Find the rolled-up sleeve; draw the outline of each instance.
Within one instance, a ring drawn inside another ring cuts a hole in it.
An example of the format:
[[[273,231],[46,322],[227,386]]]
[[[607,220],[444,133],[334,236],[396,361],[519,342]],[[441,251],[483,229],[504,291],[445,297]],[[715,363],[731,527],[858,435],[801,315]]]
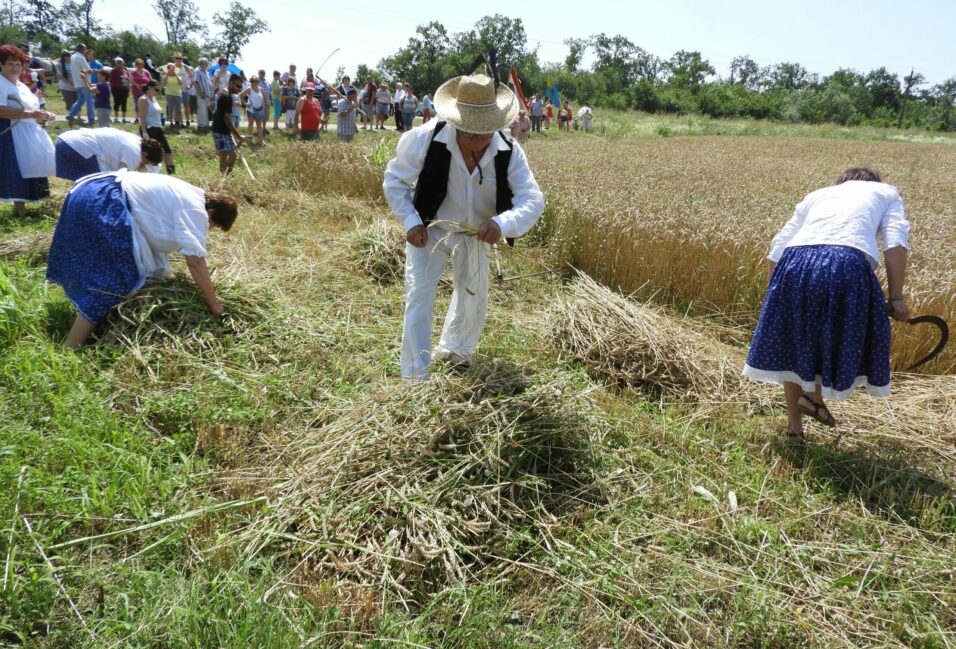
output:
[[[806,218],[807,204],[806,199],[797,205],[791,218],[772,240],[768,259],[775,263],[779,261],[785,249],[789,243],[800,230]]]
[[[388,164],[384,175],[383,188],[385,197],[393,213],[407,232],[412,228],[423,223],[413,204],[414,187],[422,170],[433,131],[432,129],[414,129],[403,134],[399,141],[395,157]]]
[[[880,228],[884,251],[899,246],[910,249],[908,238],[910,225],[906,218],[902,201],[898,194],[894,192],[890,199],[889,204],[881,219]]]
[[[531,229],[543,213],[545,203],[543,194],[530,169],[525,152],[519,145],[515,144],[509,165],[508,174],[508,182],[513,193],[512,208],[499,214],[493,218],[499,225],[503,237],[516,238],[524,235]]]

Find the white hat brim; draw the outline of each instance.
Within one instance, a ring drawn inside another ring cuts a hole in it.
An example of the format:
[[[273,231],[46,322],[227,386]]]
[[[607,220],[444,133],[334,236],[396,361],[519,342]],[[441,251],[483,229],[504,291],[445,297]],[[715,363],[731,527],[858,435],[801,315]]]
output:
[[[433,100],[439,119],[451,124],[458,130],[468,133],[479,134],[492,134],[509,126],[515,119],[519,110],[518,102],[513,92],[503,83],[499,84],[496,95],[496,104],[483,107],[460,105],[457,100],[459,82],[463,77],[459,76],[451,79],[440,86],[436,92]]]

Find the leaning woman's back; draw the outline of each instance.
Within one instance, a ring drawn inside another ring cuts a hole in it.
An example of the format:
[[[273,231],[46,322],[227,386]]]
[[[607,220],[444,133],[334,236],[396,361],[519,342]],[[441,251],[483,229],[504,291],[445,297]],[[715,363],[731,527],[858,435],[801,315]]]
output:
[[[896,188],[886,183],[860,180],[850,180],[817,190],[809,194],[796,207],[792,218],[772,241],[770,258],[776,261],[785,248],[814,245],[840,245],[852,247],[864,253],[873,268],[879,266],[878,232],[883,238],[883,250],[907,241],[908,228],[902,202]]]
[[[132,219],[137,229],[141,233],[152,252],[161,254],[164,261],[166,253],[177,252],[189,256],[205,257],[208,232],[208,216],[205,203],[205,193],[201,189],[174,177],[157,174],[125,173],[121,178],[122,188],[129,202]],[[146,269],[150,275],[161,269]],[[168,272],[168,263],[162,263],[163,270]]]

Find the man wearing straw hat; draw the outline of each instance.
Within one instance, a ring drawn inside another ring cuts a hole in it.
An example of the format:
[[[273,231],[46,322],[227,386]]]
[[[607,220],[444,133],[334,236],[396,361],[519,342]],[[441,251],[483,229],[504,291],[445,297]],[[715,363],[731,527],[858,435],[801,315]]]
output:
[[[435,354],[456,363],[465,363],[475,350],[484,324],[488,302],[489,248],[503,237],[510,239],[526,234],[544,211],[544,199],[521,147],[500,132],[515,120],[519,105],[511,89],[484,75],[454,77],[439,88],[433,101],[439,118],[405,133],[399,141],[395,158],[387,166],[382,188],[392,210],[406,230],[406,301],[401,358],[402,377],[413,380],[427,380],[432,359],[431,324],[437,285],[448,259],[452,257],[454,292]]]

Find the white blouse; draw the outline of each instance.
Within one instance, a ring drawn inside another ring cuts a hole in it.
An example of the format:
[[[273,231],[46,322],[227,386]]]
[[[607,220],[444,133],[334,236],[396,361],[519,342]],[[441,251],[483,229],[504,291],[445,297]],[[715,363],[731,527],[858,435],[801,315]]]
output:
[[[58,136],[75,151],[86,159],[96,156],[101,172],[117,171],[122,163],[133,172],[138,169],[142,161],[141,152],[142,140],[136,135],[114,128],[96,128],[65,131]]]
[[[888,184],[869,181],[848,181],[838,185],[822,188],[811,193],[796,206],[793,216],[773,239],[768,259],[777,263],[787,247],[815,245],[836,245],[852,247],[864,252],[874,270],[879,266],[878,233],[882,239],[883,252],[899,245],[909,250],[908,236],[909,224],[904,213],[903,203],[896,188]]]

